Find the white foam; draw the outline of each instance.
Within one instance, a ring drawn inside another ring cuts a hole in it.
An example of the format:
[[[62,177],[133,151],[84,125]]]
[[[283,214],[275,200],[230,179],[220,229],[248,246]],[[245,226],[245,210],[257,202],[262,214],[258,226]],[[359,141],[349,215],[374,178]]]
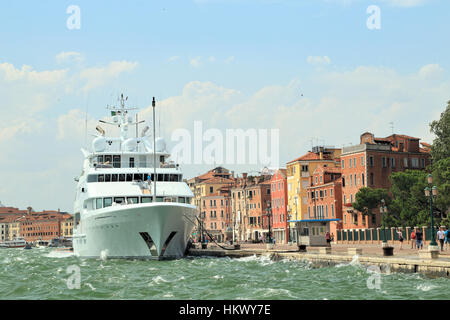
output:
[[[436,288],[436,286],[428,284],[420,284],[415,288],[422,291],[429,291],[435,288]]]
[[[74,256],[74,252],[60,251],[55,250],[48,253],[49,254],[44,255],[44,257],[53,258],[65,258]]]
[[[222,279],[225,277],[222,275],[216,275],[212,277],[215,279]]]
[[[95,291],[97,289],[95,288],[89,283],[85,283],[85,285],[89,287],[92,291]]]

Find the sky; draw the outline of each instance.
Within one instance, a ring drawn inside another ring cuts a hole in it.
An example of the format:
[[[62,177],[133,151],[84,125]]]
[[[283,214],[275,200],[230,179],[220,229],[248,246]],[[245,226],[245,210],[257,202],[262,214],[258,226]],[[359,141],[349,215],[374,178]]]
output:
[[[166,139],[169,151],[176,145],[172,133],[182,128],[192,133],[195,123],[202,122],[203,130],[215,129],[224,134],[229,129],[279,130],[279,167],[285,167],[286,163],[304,154],[317,144],[341,147],[359,143],[360,134],[369,131],[382,138],[394,133],[411,135],[431,144],[433,137],[428,123],[438,119],[450,98],[449,20],[450,2],[446,0],[238,0],[128,1],[35,1],[9,0],[0,2],[0,200],[3,205],[25,208],[72,211],[76,185],[74,178],[81,173],[83,157],[79,148],[89,146],[98,120],[107,117],[106,105],[115,103],[120,92],[129,97],[129,105],[140,107],[139,116],[151,123],[151,99],[157,98],[158,133]],[[217,163],[182,164],[186,179],[222,164],[237,173],[261,171],[262,164],[229,165]],[[379,14],[375,16],[371,6],[376,6]],[[74,6],[80,11],[68,10]]]

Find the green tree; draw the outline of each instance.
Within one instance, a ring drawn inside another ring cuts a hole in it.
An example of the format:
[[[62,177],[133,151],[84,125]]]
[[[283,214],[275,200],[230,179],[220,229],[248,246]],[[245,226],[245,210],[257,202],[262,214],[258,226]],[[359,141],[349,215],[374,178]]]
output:
[[[390,198],[388,194],[387,190],[380,188],[374,188],[376,189],[364,187],[359,189],[355,196],[355,201],[352,205],[354,209],[358,210],[360,212],[365,216],[370,216],[374,214],[373,211],[376,208],[380,206],[382,198],[385,200],[386,204],[390,204]]]
[[[386,223],[390,226],[411,226],[409,227],[429,225],[430,216],[429,215],[429,211],[428,200],[424,194],[424,190],[427,185],[426,179],[427,175],[426,171],[416,170],[408,170],[401,172],[395,172],[390,175],[391,184],[390,193],[392,196],[392,202],[386,215]]]
[[[430,131],[435,134],[436,137],[433,141],[431,149],[431,155],[434,162],[436,162],[442,159],[450,158],[450,101],[448,101],[448,104],[445,110],[441,115],[440,119],[433,121],[430,125]]]

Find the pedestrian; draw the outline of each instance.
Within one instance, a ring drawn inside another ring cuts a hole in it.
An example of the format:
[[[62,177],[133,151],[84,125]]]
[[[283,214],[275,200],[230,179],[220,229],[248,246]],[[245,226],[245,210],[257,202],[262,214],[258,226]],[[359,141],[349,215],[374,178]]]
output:
[[[334,233],[332,233],[331,236],[331,242],[334,242]]]
[[[331,244],[331,237],[329,232],[327,231],[325,235],[325,238],[328,246],[332,245]]]
[[[414,229],[413,229],[410,236],[411,242],[411,249],[415,249],[416,247],[416,234]]]
[[[404,239],[403,236],[402,231],[397,229],[398,237],[399,235],[400,247],[400,251],[402,248],[402,244]]]
[[[419,229],[417,229],[416,232],[416,241],[417,249],[423,249],[423,234],[421,230]]]
[[[440,229],[437,233],[437,237],[440,243],[441,249],[441,251],[443,251],[445,236],[445,232],[444,232],[442,227],[440,227]]]
[[[446,249],[448,249],[450,241],[450,229],[449,231],[448,227],[446,227],[445,237]]]

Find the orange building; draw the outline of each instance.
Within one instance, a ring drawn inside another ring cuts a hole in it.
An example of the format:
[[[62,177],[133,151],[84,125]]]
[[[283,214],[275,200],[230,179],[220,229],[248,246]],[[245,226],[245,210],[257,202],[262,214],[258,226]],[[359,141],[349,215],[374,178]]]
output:
[[[271,207],[272,211],[272,220],[271,224],[273,238],[275,238],[276,243],[284,244],[289,241],[288,219],[287,212],[288,199],[287,190],[287,176],[286,169],[277,169],[270,181],[271,187],[271,199],[272,203]]]
[[[28,242],[33,242],[38,240],[42,240],[49,241],[55,238],[62,236],[61,231],[61,221],[62,221],[71,217],[69,214],[63,214],[58,211],[53,211],[33,212],[29,207],[27,214],[17,219],[20,224],[20,235]]]
[[[310,183],[307,189],[308,199],[307,220],[319,220],[329,221],[330,225],[328,231],[332,234],[336,235],[336,230],[342,228],[342,191],[341,168],[337,167],[329,167],[325,165],[319,165],[314,171],[310,179]]]
[[[365,216],[353,209],[352,204],[355,200],[356,194],[361,187],[378,188],[390,189],[391,185],[389,177],[394,172],[403,171],[407,169],[413,169],[424,170],[430,163],[430,149],[428,144],[424,143],[419,143],[420,139],[404,135],[394,134],[385,138],[377,138],[371,133],[367,132],[361,135],[359,145],[344,147],[341,154],[342,190],[343,229],[354,229],[375,228],[381,226],[381,215],[378,209],[370,216]]]
[[[207,232],[218,242],[225,242],[231,240],[232,233],[226,231],[231,225],[231,207],[230,188],[224,187],[215,192],[207,196],[201,197],[202,219],[203,225]]]

